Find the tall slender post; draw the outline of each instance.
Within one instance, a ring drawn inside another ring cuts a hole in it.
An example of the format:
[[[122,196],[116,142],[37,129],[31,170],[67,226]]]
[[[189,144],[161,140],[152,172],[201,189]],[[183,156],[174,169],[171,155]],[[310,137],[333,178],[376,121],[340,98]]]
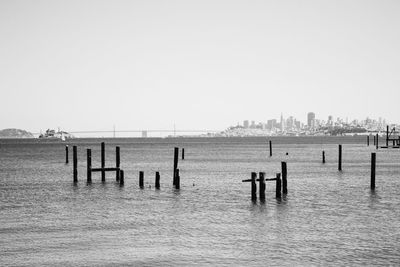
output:
[[[179,153],[179,149],[180,148],[176,147],[174,149],[174,158],[173,173],[173,185],[175,185],[175,180],[176,176],[175,173],[178,166],[178,159]]]
[[[176,169],[175,176],[176,174],[176,178],[175,189],[180,189],[180,178],[179,169]]]
[[[118,182],[120,178],[120,147],[118,146],[116,146],[116,181]]]
[[[185,158],[185,150],[186,149],[182,148],[182,154],[181,157],[183,161]]]
[[[78,164],[77,153],[77,146],[73,146],[73,179],[74,183],[77,183],[78,181],[78,172],[77,168]]]
[[[373,144],[375,147],[376,143],[376,136],[374,134],[373,139]]]
[[[102,182],[105,182],[105,169],[104,171],[105,165],[105,144],[103,141],[101,144],[101,167],[103,170],[101,172],[101,176]]]
[[[342,171],[342,145],[339,145],[339,150],[338,165],[338,170],[341,171]]]
[[[142,190],[144,187],[144,173],[145,172],[141,171],[139,173],[139,186]]]
[[[272,156],[272,142],[273,141],[269,140],[269,152],[271,158]]]
[[[389,125],[387,125],[386,129],[387,127],[386,132],[386,147],[390,146],[389,145]]]
[[[278,173],[276,175],[276,198],[280,198],[281,196],[281,175],[282,174]]]
[[[380,135],[376,134],[376,149],[380,148],[379,147],[379,136]]]
[[[252,172],[251,175],[251,195],[252,201],[256,201],[257,197],[256,193],[257,189],[256,180],[257,176],[256,172]]]
[[[371,153],[371,182],[370,186],[371,190],[374,190],[375,188],[375,178],[376,162],[376,153]]]
[[[287,194],[288,190],[287,192],[287,166],[286,162],[281,162],[282,179],[282,192],[283,194]]]
[[[69,162],[69,154],[68,156],[69,152],[69,150],[68,152],[69,148],[67,144],[65,147],[65,152],[66,156],[65,160],[65,164],[68,164]]]
[[[367,146],[371,145],[370,144],[369,139],[369,135],[367,135]]]
[[[155,187],[156,189],[160,189],[160,173],[157,171],[155,175]]]
[[[91,183],[92,181],[92,164],[91,149],[87,149],[87,183]]]
[[[324,165],[326,161],[325,160],[325,151],[322,151],[322,162]]]
[[[119,170],[119,176],[118,174],[119,178],[119,182],[120,186],[123,186],[124,184],[124,171],[123,170]]]
[[[265,181],[265,177],[264,179],[265,173],[263,172],[259,172],[259,196],[261,201],[265,200],[265,187],[266,189]]]

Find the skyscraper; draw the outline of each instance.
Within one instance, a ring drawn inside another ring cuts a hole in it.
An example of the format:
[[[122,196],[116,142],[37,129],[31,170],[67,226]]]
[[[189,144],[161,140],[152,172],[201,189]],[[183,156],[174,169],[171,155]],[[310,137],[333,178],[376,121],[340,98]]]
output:
[[[307,115],[307,124],[310,129],[314,124],[315,117],[315,113],[311,112],[310,111]]]

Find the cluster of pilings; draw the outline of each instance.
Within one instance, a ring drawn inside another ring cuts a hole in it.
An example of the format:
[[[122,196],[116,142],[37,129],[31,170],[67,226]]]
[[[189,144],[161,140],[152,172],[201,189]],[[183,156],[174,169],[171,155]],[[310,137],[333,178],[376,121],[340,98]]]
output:
[[[259,177],[257,180],[257,173],[252,171],[251,175],[251,179],[242,180],[242,182],[251,182],[251,197],[252,201],[257,201],[257,186],[256,181],[260,182],[259,183],[259,195],[260,201],[265,201],[265,194],[266,186],[265,182],[270,181],[275,181],[275,197],[279,199],[282,197],[282,194],[286,195],[288,193],[287,186],[287,166],[286,162],[281,162],[281,173],[276,173],[276,178],[265,178],[265,172],[259,172]]]
[[[387,125],[386,130],[385,146],[381,146],[380,148],[400,148],[400,134],[397,138],[393,137],[397,133],[394,126],[389,132],[389,125],[388,127]],[[379,136],[377,133],[374,137],[373,141],[376,148],[377,150],[379,147]],[[369,146],[370,145],[369,136],[367,136],[367,146]]]
[[[101,144],[101,167],[97,168],[92,168],[92,156],[91,149],[86,149],[87,155],[87,182],[88,184],[92,183],[92,172],[101,172],[101,180],[104,184],[106,180],[106,172],[116,172],[116,180],[122,187],[124,184],[124,171],[120,167],[121,158],[120,157],[120,147],[116,145],[116,163],[115,167],[105,167],[105,144],[103,141]],[[173,185],[176,189],[180,189],[180,176],[179,172],[178,165],[179,148],[175,147],[174,150],[173,181]],[[77,146],[73,146],[73,180],[74,184],[78,183],[78,165]],[[142,190],[144,187],[144,172],[139,170],[139,186]],[[155,174],[155,188],[160,190],[160,173],[157,171]],[[70,163],[69,162],[69,148],[67,144],[65,148],[66,161],[65,159],[66,164]],[[185,150],[182,147],[182,161],[185,157],[184,154]]]

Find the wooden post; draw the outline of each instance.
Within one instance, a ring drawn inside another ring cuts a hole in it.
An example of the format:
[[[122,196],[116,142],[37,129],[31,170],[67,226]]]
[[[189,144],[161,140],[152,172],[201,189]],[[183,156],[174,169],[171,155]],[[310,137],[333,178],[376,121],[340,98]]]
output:
[[[374,134],[373,139],[373,143],[375,147],[376,144],[376,136]]]
[[[92,164],[91,149],[87,149],[87,183],[91,183],[92,181]]]
[[[65,147],[65,151],[66,155],[65,164],[68,164],[69,162],[69,154],[68,156],[69,152],[69,150],[68,152],[69,148],[67,144]]]
[[[182,148],[182,160],[186,159],[185,158],[185,150],[186,149]]]
[[[118,174],[119,178],[119,182],[120,186],[123,186],[124,184],[124,171],[122,170],[117,171],[119,172],[119,176]]]
[[[256,180],[257,176],[256,172],[252,172],[251,175],[251,197],[253,201],[256,201],[257,197],[256,193],[257,189]]]
[[[386,132],[386,147],[390,146],[389,145],[389,125],[387,125],[386,129],[387,127]]]
[[[326,161],[325,160],[325,151],[322,151],[322,162],[324,165]]]
[[[160,189],[160,175],[158,171],[157,171],[155,175],[155,187],[156,189]]]
[[[276,175],[276,198],[280,198],[281,196],[281,175],[282,174],[278,173]]]
[[[270,157],[272,157],[272,142],[273,141],[269,140],[269,149]]]
[[[376,149],[378,149],[379,145],[379,136],[380,135],[376,134]]]
[[[77,183],[78,181],[78,172],[77,167],[78,163],[77,154],[77,146],[73,146],[73,179],[74,183]]]
[[[338,165],[338,170],[341,171],[342,171],[342,145],[339,145],[339,150]]]
[[[265,176],[265,173],[263,172],[259,172],[259,196],[261,201],[264,200],[265,200],[265,188],[266,188],[264,176]]]
[[[282,179],[282,192],[283,194],[287,194],[288,190],[287,192],[287,166],[286,162],[281,162]]]
[[[180,148],[176,147],[174,149],[174,158],[173,173],[173,185],[175,185],[175,181],[176,177],[175,173],[178,166],[178,159],[179,153],[179,149]]]
[[[176,174],[176,178],[175,189],[180,189],[180,178],[179,169],[176,169],[175,176]]]
[[[367,135],[367,146],[371,145],[370,144],[369,139],[369,135]]]
[[[101,167],[102,169],[105,168],[105,144],[103,141],[101,144]],[[102,182],[105,182],[105,172],[103,169],[101,172],[101,176]]]
[[[371,185],[370,183],[371,190],[374,190],[375,188],[375,178],[376,162],[376,153],[371,153]]]
[[[117,167],[116,174],[116,181],[118,182],[120,178],[120,172],[121,174],[120,169],[120,147],[118,146],[116,146],[116,169]]]
[[[145,172],[141,171],[139,173],[139,186],[142,190],[144,187],[144,173]]]

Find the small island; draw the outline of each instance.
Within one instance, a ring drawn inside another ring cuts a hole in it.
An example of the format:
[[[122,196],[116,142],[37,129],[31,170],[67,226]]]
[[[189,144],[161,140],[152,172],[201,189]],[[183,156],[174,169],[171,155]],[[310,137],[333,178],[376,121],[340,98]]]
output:
[[[11,128],[7,129],[0,130],[0,138],[34,138],[33,134],[27,131],[19,129]]]

